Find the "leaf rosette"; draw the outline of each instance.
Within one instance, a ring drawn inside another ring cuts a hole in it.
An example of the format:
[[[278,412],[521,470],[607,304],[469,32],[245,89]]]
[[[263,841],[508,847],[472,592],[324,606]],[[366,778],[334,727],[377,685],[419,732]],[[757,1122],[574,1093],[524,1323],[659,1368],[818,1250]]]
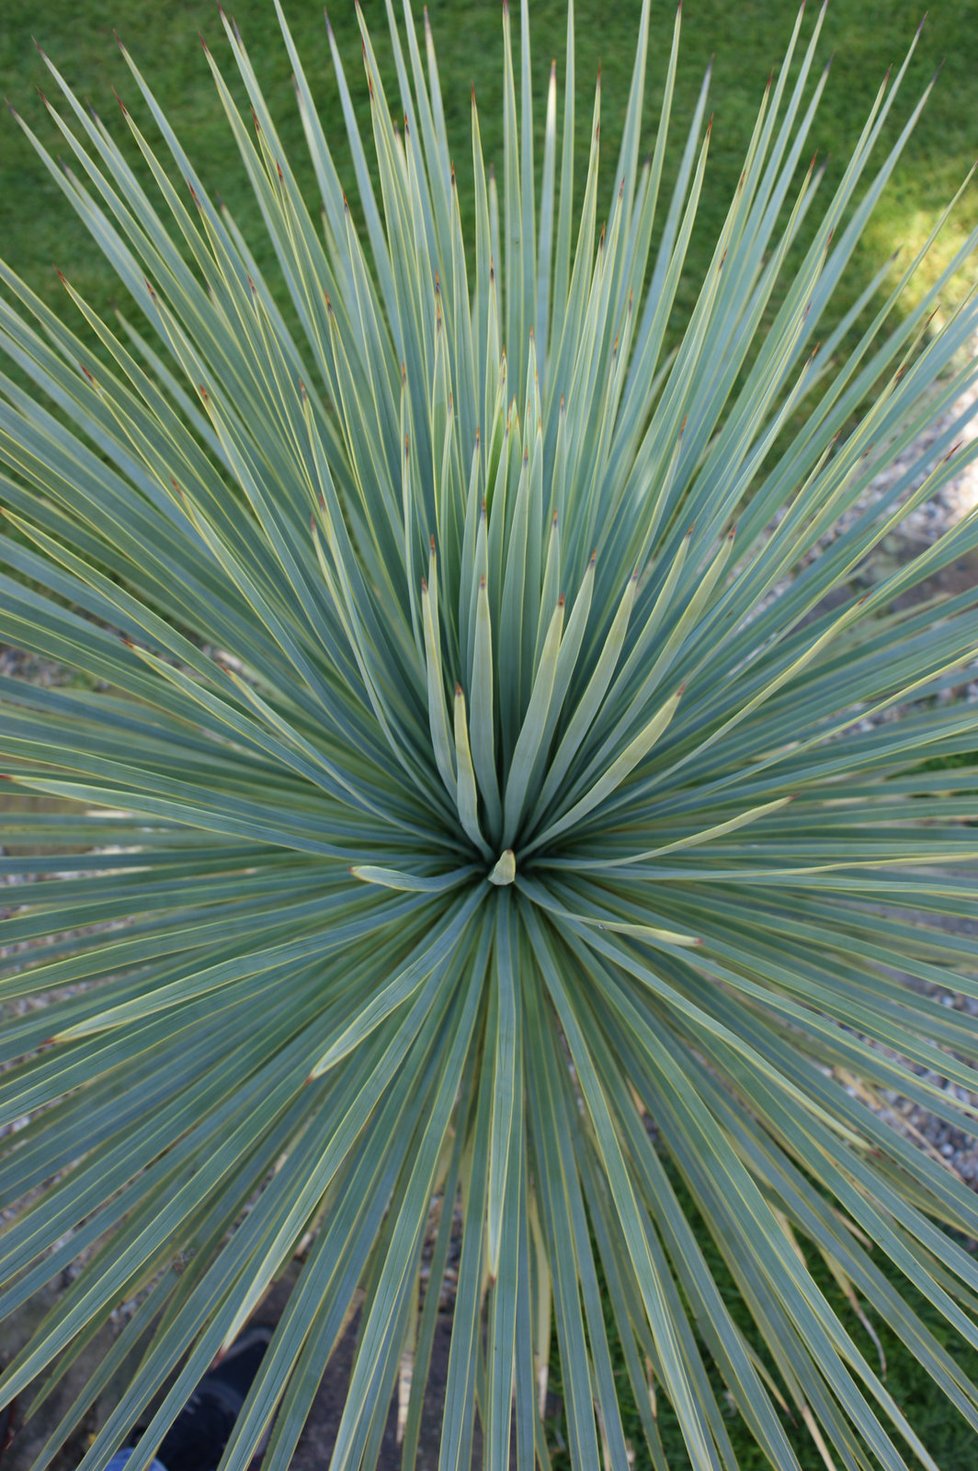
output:
[[[271,1427],[265,1471],[287,1468],[331,1355],[356,1312],[356,1351],[331,1466],[375,1466],[397,1386],[403,1465],[415,1466],[449,1254],[458,1256],[447,1367],[436,1391],[441,1468],[470,1466],[477,1427],[486,1467],[548,1466],[543,1417],[554,1334],[572,1466],[630,1466],[621,1402],[629,1400],[655,1466],[666,1465],[655,1394],[669,1400],[696,1471],[734,1466],[728,1407],[780,1471],[802,1465],[784,1424],[793,1410],[831,1466],[934,1466],[867,1349],[868,1311],[883,1318],[976,1429],[977,1391],[912,1305],[926,1300],[974,1348],[978,1272],[959,1236],[978,1236],[974,1195],[879,1114],[894,1093],[974,1135],[974,1018],[933,999],[933,986],[978,999],[974,955],[952,923],[973,910],[976,711],[950,699],[975,652],[978,592],[909,605],[903,596],[978,544],[973,515],[865,592],[856,583],[880,541],[975,455],[964,407],[880,493],[874,479],[973,383],[974,294],[932,333],[934,304],[975,240],[911,310],[902,295],[925,255],[882,269],[840,321],[832,296],[925,99],[899,114],[907,59],[881,92],[836,183],[804,162],[827,73],[815,67],[821,21],[796,23],[784,63],[767,87],[712,260],[680,332],[675,307],[711,144],[705,82],[691,118],[673,118],[678,13],[650,156],[641,156],[650,11],[645,4],[606,214],[601,210],[599,86],[578,205],[573,14],[568,21],[562,123],[552,68],[538,156],[527,9],[516,46],[504,7],[501,183],[485,165],[473,96],[471,192],[461,204],[429,27],[390,15],[395,81],[388,92],[362,19],[366,126],[329,32],[357,192],[351,209],[299,55],[280,15],[319,197],[302,192],[234,22],[223,23],[250,124],[211,50],[204,49],[278,264],[267,280],[228,209],[214,200],[127,50],[141,117],[121,106],[138,163],[49,63],[63,166],[22,126],[136,302],[139,320],[102,321],[67,278],[80,336],[4,266],[0,333],[20,376],[3,379],[0,442],[7,523],[0,633],[84,677],[50,689],[3,677],[0,741],[14,788],[61,800],[9,821],[5,875],[38,878],[4,928],[13,958],[0,997],[13,1005],[3,1038],[2,1120],[28,1122],[4,1139],[0,1192],[18,1207],[0,1241],[7,1314],[78,1258],[82,1268],[0,1382],[8,1401],[49,1370],[38,1407],[122,1300],[136,1306],[79,1397],[52,1425],[45,1465],[123,1364],[137,1366],[80,1464],[98,1471],[138,1419],[144,1428],[128,1471],[141,1471],[208,1365],[301,1253],[291,1292],[222,1466],[246,1468]],[[714,1241],[755,1332],[746,1333],[703,1248]]]

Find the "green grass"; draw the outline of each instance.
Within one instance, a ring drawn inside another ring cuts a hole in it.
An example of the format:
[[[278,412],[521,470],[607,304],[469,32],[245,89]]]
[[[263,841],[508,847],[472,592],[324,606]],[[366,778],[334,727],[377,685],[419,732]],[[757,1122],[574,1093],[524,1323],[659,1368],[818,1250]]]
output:
[[[112,87],[131,99],[134,88],[112,38],[115,26],[140,64],[210,187],[222,193],[245,228],[258,223],[197,36],[202,31],[221,60],[227,50],[213,0],[191,0],[152,6],[128,0],[49,0],[42,8],[28,0],[6,0],[0,28],[0,81],[4,93],[46,141],[54,136],[36,92],[46,74],[30,38],[36,37],[80,92],[114,126],[118,116]],[[928,18],[897,115],[903,117],[937,65],[944,63],[939,83],[852,266],[850,292],[898,246],[917,247],[974,160],[978,109],[978,0],[937,0]],[[715,117],[710,170],[680,312],[689,306],[740,169],[744,149],[767,74],[779,61],[793,21],[795,0],[686,0],[675,127],[685,127],[708,60],[715,53],[712,95]],[[122,304],[114,277],[8,115],[0,126],[0,251],[53,304],[60,296],[54,268],[61,267],[101,314]],[[887,66],[903,57],[926,0],[887,0],[885,24],[864,0],[832,0],[820,49],[835,62],[811,142],[828,161],[827,188],[849,151]],[[468,181],[469,86],[475,83],[487,156],[502,155],[499,97],[499,17],[497,0],[434,0],[430,7],[450,131],[458,140],[457,165],[464,198]],[[603,0],[578,0],[579,143],[583,158],[591,111],[587,94],[602,66],[604,137],[615,139],[627,90],[639,0],[608,7]],[[240,0],[235,13],[293,159],[304,151],[293,102],[289,71],[270,0]],[[285,6],[342,169],[348,155],[318,2]],[[565,0],[537,0],[532,5],[535,71],[542,90],[552,54],[562,65]],[[923,290],[978,220],[978,190],[962,202],[917,286]],[[672,23],[672,3],[653,6],[653,67],[645,108],[650,138]],[[343,0],[332,17],[355,92],[362,79],[353,5]],[[387,28],[380,0],[364,0],[375,41],[381,43]],[[840,311],[848,301],[844,290],[835,304]]]

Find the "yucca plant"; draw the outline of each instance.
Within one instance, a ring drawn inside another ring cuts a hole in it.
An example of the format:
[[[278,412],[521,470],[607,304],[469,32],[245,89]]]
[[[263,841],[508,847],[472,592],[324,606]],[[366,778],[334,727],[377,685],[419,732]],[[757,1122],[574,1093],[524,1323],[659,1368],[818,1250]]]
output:
[[[566,1451],[578,1471],[666,1465],[659,1415],[670,1404],[695,1471],[735,1468],[732,1419],[777,1469],[936,1466],[889,1390],[870,1335],[882,1319],[976,1431],[978,1389],[918,1314],[926,1302],[975,1349],[977,1201],[954,1171],[880,1116],[895,1094],[975,1134],[975,1022],[932,991],[978,997],[973,944],[953,923],[974,909],[977,709],[950,698],[977,649],[978,589],[917,604],[894,601],[978,544],[976,515],[859,596],[853,581],[886,533],[944,484],[978,443],[952,455],[967,409],[876,496],[873,479],[973,382],[974,293],[933,330],[934,307],[975,237],[911,310],[900,299],[925,255],[884,267],[839,321],[832,295],[920,110],[895,102],[911,57],[883,87],[833,189],[805,161],[825,76],[815,66],[821,20],[796,22],[784,63],[763,95],[736,192],[688,321],[673,311],[707,167],[707,88],[670,142],[679,15],[649,159],[641,160],[650,6],[642,7],[631,92],[600,218],[598,91],[582,203],[575,175],[574,25],[569,15],[561,127],[552,70],[539,160],[526,7],[516,47],[502,9],[504,154],[498,192],[472,115],[473,209],[461,206],[429,27],[419,36],[407,1],[389,20],[397,84],[387,90],[361,19],[370,131],[363,136],[336,42],[329,36],[356,181],[353,212],[283,14],[279,13],[319,196],[302,194],[235,24],[223,21],[239,91],[205,52],[279,266],[267,281],[226,207],[216,204],[127,51],[140,106],[110,127],[83,106],[51,60],[50,118],[66,163],[21,125],[127,288],[139,316],[103,321],[65,278],[81,336],[4,266],[3,344],[14,364],[0,407],[6,534],[0,636],[77,672],[61,687],[2,679],[6,788],[60,799],[8,813],[2,873],[29,879],[7,924],[2,1096],[3,1314],[75,1264],[70,1283],[0,1381],[50,1432],[38,1466],[49,1464],[106,1386],[129,1373],[80,1464],[99,1471],[137,1423],[144,1427],[128,1471],[142,1471],[196,1382],[288,1268],[295,1283],[222,1465],[243,1471],[270,1429],[264,1471],[285,1471],[343,1332],[358,1343],[331,1466],[374,1467],[394,1399],[404,1467],[415,1467],[439,1313],[452,1316],[446,1380],[436,1397],[439,1468],[548,1466],[547,1364],[559,1357]],[[49,1395],[123,1302],[126,1325],[63,1415]],[[710,1237],[741,1302],[720,1291],[703,1249]],[[458,1268],[450,1307],[439,1306],[450,1256]],[[645,1438],[627,1444],[621,1400]]]

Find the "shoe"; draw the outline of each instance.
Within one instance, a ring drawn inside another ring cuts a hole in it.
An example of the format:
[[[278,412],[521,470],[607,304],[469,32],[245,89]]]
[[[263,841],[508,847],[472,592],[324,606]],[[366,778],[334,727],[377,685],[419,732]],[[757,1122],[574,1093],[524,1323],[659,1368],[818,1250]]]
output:
[[[157,1450],[157,1459],[169,1471],[214,1471],[218,1465],[272,1335],[271,1327],[257,1325],[246,1330],[231,1346],[216,1366],[206,1373]]]

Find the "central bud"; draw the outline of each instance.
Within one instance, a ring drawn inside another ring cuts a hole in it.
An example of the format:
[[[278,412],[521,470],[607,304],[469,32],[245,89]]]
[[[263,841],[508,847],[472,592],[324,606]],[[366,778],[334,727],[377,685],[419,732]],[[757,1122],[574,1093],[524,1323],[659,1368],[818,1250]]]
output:
[[[489,882],[501,886],[514,883],[516,874],[516,859],[512,848],[507,848],[499,857],[489,874]]]

